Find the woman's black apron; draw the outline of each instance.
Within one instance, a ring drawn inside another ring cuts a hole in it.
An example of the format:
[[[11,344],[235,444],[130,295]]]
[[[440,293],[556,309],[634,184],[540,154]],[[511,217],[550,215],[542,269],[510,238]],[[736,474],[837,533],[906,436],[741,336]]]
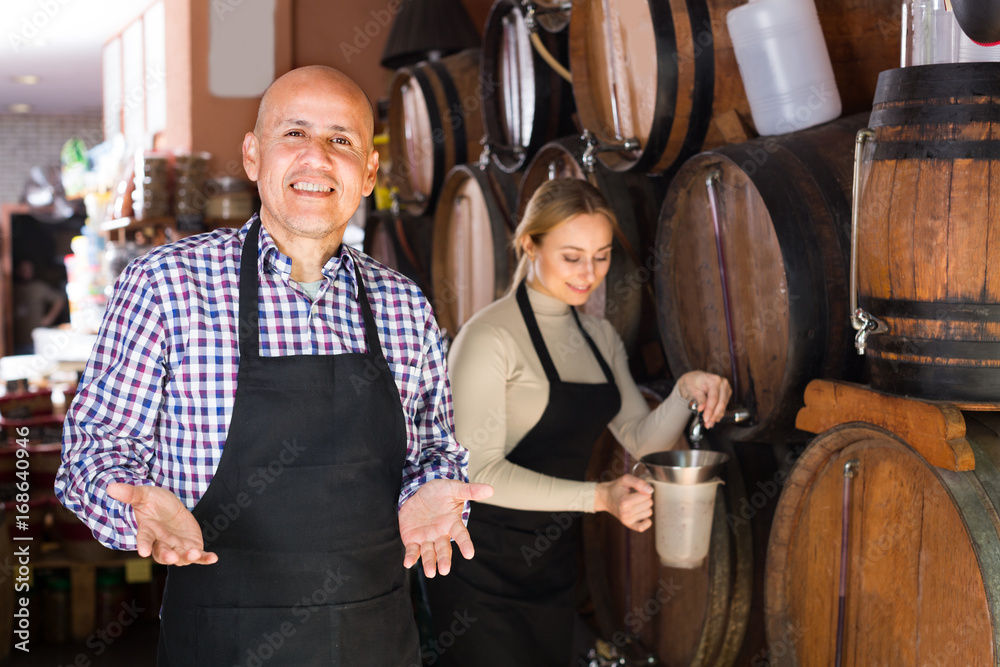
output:
[[[566,667],[570,660],[576,602],[576,589],[581,528],[579,512],[553,512],[517,510],[474,502],[468,524],[476,555],[470,562],[456,557],[451,574],[425,580],[435,631],[435,643],[427,648],[437,656],[437,665],[461,667]],[[517,302],[550,385],[548,402],[542,417],[506,457],[510,462],[543,474],[566,479],[584,481],[594,442],[621,407],[620,395],[611,370],[593,341],[581,325],[575,309],[571,309],[577,324],[605,374],[607,382],[599,384],[562,382],[540,332],[523,281],[516,291]]]
[[[217,564],[169,567],[161,618],[158,665],[210,667],[408,666],[420,664],[416,628],[402,564],[404,551],[399,531],[397,506],[406,454],[406,433],[398,390],[384,356],[360,272],[355,271],[368,348],[366,353],[264,357],[259,355],[258,288],[258,220],[250,229],[243,246],[239,281],[240,357],[235,404],[225,447],[215,476],[192,512],[201,525],[206,548],[219,554]]]

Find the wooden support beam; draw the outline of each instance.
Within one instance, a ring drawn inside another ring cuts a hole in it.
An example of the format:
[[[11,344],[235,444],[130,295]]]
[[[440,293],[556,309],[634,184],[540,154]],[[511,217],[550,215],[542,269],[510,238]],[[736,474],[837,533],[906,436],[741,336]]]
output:
[[[839,425],[852,422],[864,422],[881,427],[899,436],[934,466],[953,471],[970,471],[975,469],[974,455],[966,438],[966,423],[962,412],[951,403],[920,400],[882,393],[866,386],[840,381],[812,380],[807,387],[804,396],[805,406],[797,413],[796,428],[818,434]]]

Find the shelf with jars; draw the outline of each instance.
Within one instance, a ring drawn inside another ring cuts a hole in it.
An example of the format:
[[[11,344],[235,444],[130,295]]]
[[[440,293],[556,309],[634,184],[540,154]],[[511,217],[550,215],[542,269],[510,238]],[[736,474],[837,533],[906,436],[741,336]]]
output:
[[[154,150],[138,152],[127,176],[121,182],[109,210],[110,215],[101,221],[99,227],[107,239],[120,243],[133,240],[140,245],[158,245],[220,227],[238,227],[245,223],[258,207],[256,192],[253,182],[226,174],[212,174],[206,169],[210,154],[204,152],[186,153]]]
[[[205,218],[196,225],[185,225],[174,216],[160,216],[148,218],[125,217],[107,220],[100,225],[100,231],[111,241],[117,243],[135,242],[138,246],[162,245],[189,236],[223,227],[240,227],[248,220],[253,210],[244,218]]]

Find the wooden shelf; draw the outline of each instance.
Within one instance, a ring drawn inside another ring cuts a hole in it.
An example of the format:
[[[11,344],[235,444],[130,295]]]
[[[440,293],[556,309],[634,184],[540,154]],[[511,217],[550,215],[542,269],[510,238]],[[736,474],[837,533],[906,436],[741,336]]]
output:
[[[100,230],[104,232],[119,231],[131,231],[140,230],[151,227],[172,227],[176,224],[174,217],[159,217],[140,219],[132,217],[124,217],[105,221],[100,226]]]
[[[176,230],[176,218],[170,216],[139,219],[132,217],[119,218],[107,220],[99,226],[100,231],[110,236],[114,234],[114,240],[121,242],[136,232],[143,232],[152,229],[152,238],[149,239],[153,245],[162,245],[168,241],[165,229],[172,229],[171,240],[175,240],[205,231],[210,231],[222,227],[233,227],[237,228],[243,225],[246,221],[208,218],[204,222],[204,230],[198,231]]]

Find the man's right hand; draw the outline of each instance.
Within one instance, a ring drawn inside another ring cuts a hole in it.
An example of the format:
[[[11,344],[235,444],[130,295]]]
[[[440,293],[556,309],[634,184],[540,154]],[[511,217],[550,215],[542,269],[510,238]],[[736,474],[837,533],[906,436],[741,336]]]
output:
[[[138,526],[137,539],[137,552],[142,557],[151,556],[158,563],[167,565],[210,564],[217,562],[218,557],[214,552],[205,552],[201,529],[193,515],[172,491],[154,486],[113,483],[108,486],[108,496],[132,506]]]

